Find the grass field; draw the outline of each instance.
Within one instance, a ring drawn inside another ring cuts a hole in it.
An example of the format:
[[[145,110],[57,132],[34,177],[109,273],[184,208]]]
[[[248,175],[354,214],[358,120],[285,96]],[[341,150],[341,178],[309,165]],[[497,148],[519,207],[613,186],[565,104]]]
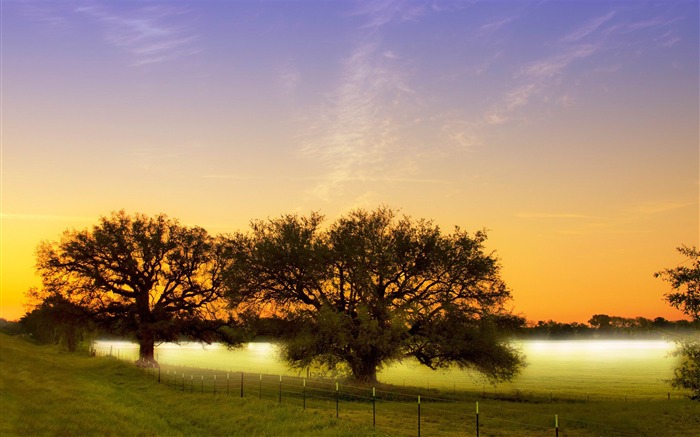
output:
[[[55,347],[37,346],[0,333],[0,436],[222,436],[229,435],[252,436],[275,436],[279,435],[300,436],[320,435],[337,436],[358,436],[372,434],[371,428],[351,421],[335,419],[329,412],[311,411],[304,413],[294,406],[250,399],[182,393],[174,393],[172,389],[148,379],[142,371],[124,362],[108,358],[95,358],[59,352]]]
[[[417,363],[406,362],[392,365],[380,372],[378,376],[380,381],[392,385],[439,389],[445,391],[487,392],[491,397],[511,395],[516,392],[519,397],[599,400],[652,399],[665,400],[670,390],[672,397],[681,395],[672,391],[665,380],[670,379],[678,359],[668,356],[674,345],[663,341],[619,340],[569,340],[523,341],[519,343],[529,364],[512,382],[493,386],[469,373],[455,369],[434,371]],[[250,343],[239,349],[230,350],[220,345],[201,346],[195,343],[184,343],[180,345],[166,344],[157,347],[158,362],[165,366],[196,366],[238,372],[260,372],[265,374],[292,376],[300,372],[288,369],[279,357],[276,346],[269,343]],[[118,355],[122,358],[134,360],[138,357],[138,346],[128,342],[97,342],[98,353]]]
[[[475,401],[480,403],[480,436],[530,436],[555,435],[554,414],[558,415],[560,436],[697,436],[700,428],[700,403],[678,398],[670,400],[620,400],[512,402],[481,398],[477,392],[378,386],[374,430],[370,387],[340,386],[337,420],[334,382],[307,380],[305,410],[302,379],[274,376],[244,375],[244,397],[240,398],[240,375],[217,371],[170,366],[161,368],[159,384],[157,371],[147,372],[109,357],[91,357],[62,353],[51,347],[39,347],[15,338],[1,336],[0,435],[156,435],[160,436],[195,435],[219,436],[228,435],[356,435],[418,436],[417,395],[421,395],[421,436],[476,435]],[[591,388],[596,388],[596,381],[590,381]]]

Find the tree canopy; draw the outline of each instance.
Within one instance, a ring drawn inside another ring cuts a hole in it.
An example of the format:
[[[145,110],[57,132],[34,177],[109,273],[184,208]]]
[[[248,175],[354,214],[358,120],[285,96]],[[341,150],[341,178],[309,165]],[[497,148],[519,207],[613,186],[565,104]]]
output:
[[[306,217],[293,215],[252,223],[250,232],[231,235],[227,244],[231,261],[224,277],[232,306],[244,304],[256,307],[260,314],[278,314],[294,322],[284,352],[288,363],[300,368],[315,366],[347,371],[358,381],[375,381],[378,369],[395,360],[412,358],[432,369],[453,365],[478,371],[494,380],[510,379],[523,365],[522,357],[506,340],[504,333],[523,325],[524,321],[504,308],[512,295],[500,277],[500,267],[496,256],[485,252],[486,232],[470,234],[458,228],[446,235],[430,221],[399,218],[392,209],[380,208],[374,211],[356,210],[339,219],[328,228],[322,228],[323,217],[316,213]]]
[[[37,268],[43,283],[42,293],[47,296],[58,295],[86,311],[93,320],[113,331],[134,335],[140,345],[139,359],[146,364],[153,363],[154,343],[188,337],[204,341],[218,339],[234,341],[233,337],[221,329],[229,320],[222,321],[221,304],[222,289],[221,275],[228,260],[223,256],[221,243],[201,228],[184,226],[164,215],[150,217],[139,214],[131,216],[122,211],[103,217],[91,229],[66,231],[58,242],[43,242],[37,250]]]
[[[674,268],[665,269],[659,272],[655,273],[655,277],[659,277],[670,283],[674,291],[666,294],[665,298],[670,305],[680,310],[695,321],[700,321],[700,252],[696,247],[680,246],[676,250],[687,258],[686,262]]]
[[[697,328],[700,328],[700,251],[694,247],[682,246],[677,248],[680,253],[688,258],[685,262],[674,268],[668,268],[654,274],[656,277],[660,277],[670,283],[674,291],[666,294],[665,298],[670,305],[679,309],[693,320],[696,330],[690,337],[677,340],[677,348],[673,355],[681,358],[681,363],[674,368],[674,375],[670,382],[673,387],[690,390],[691,398],[700,401],[700,332]]]

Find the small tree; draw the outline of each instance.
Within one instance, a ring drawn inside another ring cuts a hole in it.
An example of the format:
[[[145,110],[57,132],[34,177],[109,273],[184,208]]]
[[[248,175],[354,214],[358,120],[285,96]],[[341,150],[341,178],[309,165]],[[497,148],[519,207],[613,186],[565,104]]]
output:
[[[86,311],[59,294],[51,294],[40,299],[37,288],[32,288],[27,292],[27,296],[37,301],[33,309],[22,317],[19,322],[25,332],[29,333],[35,340],[46,343],[61,344],[70,352],[76,351],[80,343],[85,340],[91,341],[94,337],[95,327]]]
[[[673,356],[681,357],[682,363],[674,369],[674,378],[670,381],[673,387],[691,390],[691,399],[700,400],[700,334],[698,330],[700,319],[700,252],[695,247],[681,246],[676,250],[688,258],[689,265],[682,265],[655,273],[655,277],[660,277],[671,284],[674,291],[666,294],[665,298],[671,306],[679,309],[691,318],[695,327],[695,331],[690,338],[678,340],[678,346]]]
[[[509,379],[522,367],[522,357],[507,343],[504,332],[523,326],[524,320],[509,313],[504,306],[511,294],[501,279],[499,266],[495,256],[484,252],[485,232],[471,235],[457,228],[453,234],[444,235],[437,226],[425,220],[397,219],[394,210],[381,208],[371,212],[357,210],[338,220],[327,229],[321,229],[323,218],[317,214],[306,217],[290,215],[273,220],[252,222],[252,232],[230,237],[231,261],[226,279],[233,306],[242,300],[283,316],[296,326],[285,346],[286,359],[295,367],[319,366],[336,370],[347,370],[356,381],[375,382],[378,369],[393,361],[409,357],[431,368],[455,366],[475,369],[495,380]]]
[[[204,229],[196,227],[185,227],[163,215],[153,217],[137,214],[132,217],[121,211],[101,219],[92,229],[66,231],[59,242],[45,242],[40,245],[37,254],[37,267],[43,282],[42,294],[60,296],[88,313],[92,319],[113,332],[134,335],[140,345],[139,359],[145,366],[154,363],[154,347],[156,342],[177,340],[183,336],[209,342],[217,338],[233,341],[222,329],[226,323],[220,321],[221,273],[226,262],[218,240],[208,235]]]

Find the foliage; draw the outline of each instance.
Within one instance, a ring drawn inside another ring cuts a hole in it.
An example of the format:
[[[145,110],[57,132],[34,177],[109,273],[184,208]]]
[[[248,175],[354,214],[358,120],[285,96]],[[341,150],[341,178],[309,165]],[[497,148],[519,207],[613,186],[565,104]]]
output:
[[[287,360],[295,367],[321,366],[331,369],[346,368],[356,380],[376,381],[376,370],[393,361],[409,357],[433,369],[453,365],[476,370],[495,380],[510,379],[522,367],[522,357],[505,342],[504,333],[522,325],[524,320],[509,313],[503,306],[512,296],[500,277],[500,268],[495,257],[484,252],[485,232],[470,235],[457,227],[452,234],[444,235],[437,226],[426,220],[397,219],[395,212],[385,207],[372,211],[356,210],[338,220],[325,230],[320,228],[324,218],[317,214],[304,217],[289,215],[276,219],[252,222],[250,233],[233,235],[229,241],[230,264],[225,278],[232,305],[254,305],[259,313],[278,313],[293,323],[296,328],[290,333],[285,352]]]
[[[666,294],[665,297],[670,305],[680,310],[697,322],[700,321],[700,251],[694,247],[682,246],[677,248],[678,252],[688,258],[686,262],[690,261],[690,266],[680,265],[674,268],[665,269],[659,272],[655,273],[655,277],[659,277],[670,283],[674,291]]]
[[[669,282],[675,291],[664,295],[670,305],[681,310],[693,320],[697,329],[700,322],[700,252],[694,247],[682,246],[676,249],[690,261],[690,266],[680,265],[674,268],[666,269],[656,273],[655,277],[660,277]],[[689,339],[683,339],[677,340],[678,347],[674,355],[682,358],[682,363],[674,369],[674,376],[670,382],[673,387],[689,389],[692,393],[691,398],[700,401],[700,336],[697,332]]]
[[[63,345],[68,351],[73,352],[77,350],[79,344],[84,341],[90,343],[95,336],[96,326],[91,320],[88,312],[59,294],[50,294],[43,299],[34,309],[26,314],[20,319],[19,323],[23,330],[39,342]],[[31,288],[27,295],[36,297],[39,293],[36,288]]]
[[[140,359],[145,363],[153,362],[154,343],[161,341],[175,341],[182,336],[207,341],[218,339],[234,341],[232,337],[221,330],[225,323],[216,320],[221,316],[219,301],[222,292],[220,276],[226,261],[222,255],[218,241],[201,228],[183,226],[163,215],[152,217],[138,214],[131,216],[122,211],[101,219],[92,229],[66,231],[59,242],[43,242],[37,250],[37,266],[44,286],[39,297],[64,299],[78,307],[101,325],[113,332],[135,335],[140,344]]]
[[[690,399],[700,400],[700,335],[697,334],[690,339],[676,340],[677,347],[672,355],[676,357],[680,357],[682,361],[674,370],[674,375],[670,382],[673,387],[679,389],[686,389],[691,391]]]

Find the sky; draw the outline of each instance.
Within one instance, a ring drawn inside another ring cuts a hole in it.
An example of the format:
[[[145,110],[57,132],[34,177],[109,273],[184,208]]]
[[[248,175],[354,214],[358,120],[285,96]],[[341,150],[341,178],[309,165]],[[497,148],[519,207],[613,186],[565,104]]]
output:
[[[505,1],[243,1],[3,1],[1,64],[2,171],[0,288],[0,318],[17,319],[27,310],[24,292],[40,283],[34,269],[36,245],[45,240],[58,240],[65,229],[86,229],[113,211],[164,213],[186,225],[200,225],[213,234],[246,231],[251,220],[318,211],[330,222],[356,208],[392,207],[411,217],[432,219],[446,234],[457,226],[468,231],[488,230],[487,248],[500,258],[503,278],[512,291],[511,309],[530,320],[587,321],[593,314],[678,319],[683,315],[662,301],[669,285],[652,274],[685,261],[674,249],[682,244],[700,246],[699,55],[699,1]]]

